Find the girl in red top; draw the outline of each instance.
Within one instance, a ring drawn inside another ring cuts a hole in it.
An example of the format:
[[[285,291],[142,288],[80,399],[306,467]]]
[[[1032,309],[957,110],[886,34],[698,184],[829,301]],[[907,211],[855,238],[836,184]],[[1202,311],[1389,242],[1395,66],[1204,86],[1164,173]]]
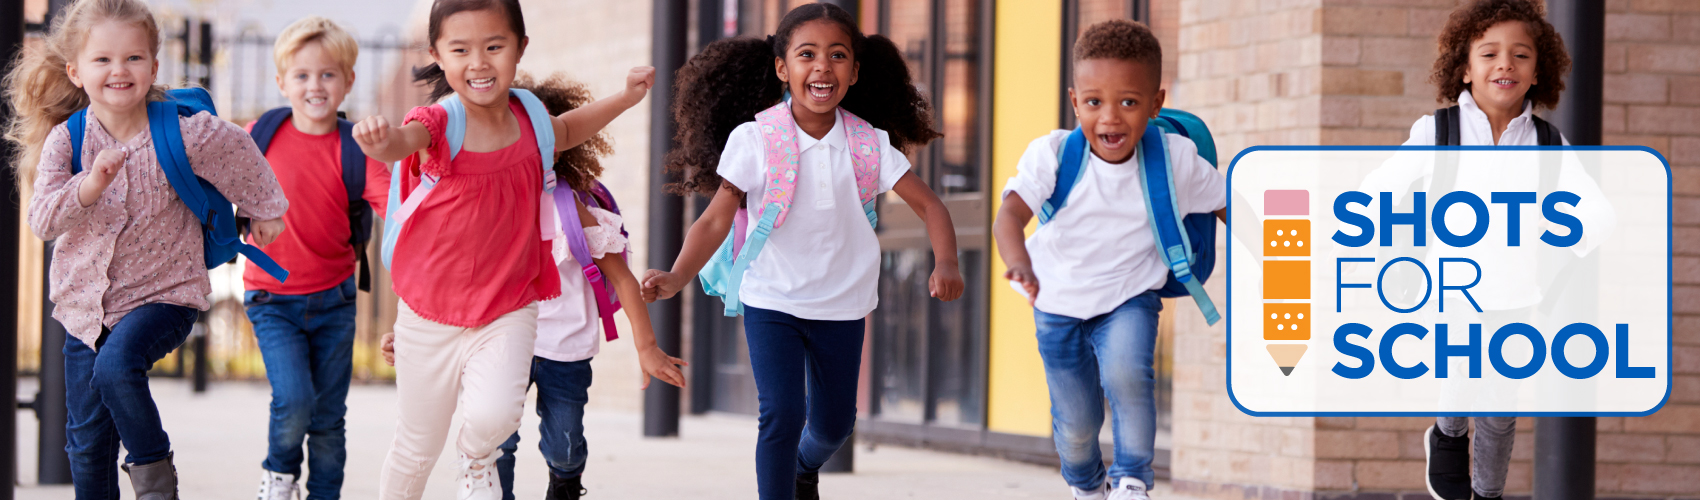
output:
[[[428,19],[428,39],[434,63],[416,72],[416,79],[434,85],[433,100],[455,93],[466,108],[466,131],[461,151],[451,159],[445,132],[448,112],[439,105],[414,108],[398,128],[380,116],[369,118],[355,127],[354,135],[367,155],[382,162],[402,161],[402,196],[419,187],[421,173],[440,178],[432,192],[402,225],[391,260],[394,289],[401,298],[394,339],[400,415],[396,436],[380,477],[381,499],[417,499],[442,447],[459,398],[464,400],[464,422],[456,441],[461,463],[457,491],[459,499],[500,499],[491,465],[498,455],[491,453],[518,427],[527,388],[539,302],[560,295],[559,275],[539,223],[543,186],[541,154],[525,108],[509,91],[528,41],[517,0],[437,0]],[[622,112],[641,101],[654,80],[653,67],[632,69],[622,93],[551,118],[556,151],[568,150],[590,138]]]

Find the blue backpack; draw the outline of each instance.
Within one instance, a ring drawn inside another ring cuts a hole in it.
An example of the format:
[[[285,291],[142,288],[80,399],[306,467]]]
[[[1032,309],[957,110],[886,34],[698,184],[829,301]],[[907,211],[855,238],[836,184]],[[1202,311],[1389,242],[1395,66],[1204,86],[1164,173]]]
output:
[[[370,292],[370,274],[367,254],[365,250],[371,236],[373,223],[373,209],[363,196],[366,184],[367,157],[361,150],[352,136],[353,123],[341,118],[339,112],[338,129],[340,140],[340,156],[341,176],[347,195],[348,206],[347,211],[351,232],[350,242],[357,256],[358,290]],[[250,134],[262,153],[266,153],[277,131],[284,121],[292,117],[292,108],[285,106],[266,111],[254,124]]]
[[[1162,258],[1171,271],[1166,282],[1156,293],[1161,297],[1191,296],[1211,326],[1220,319],[1220,314],[1202,286],[1212,272],[1215,258],[1216,222],[1214,214],[1181,214],[1175,197],[1165,133],[1175,133],[1191,139],[1197,147],[1198,154],[1213,165],[1217,165],[1216,149],[1211,134],[1202,120],[1186,111],[1164,108],[1157,117],[1151,119],[1140,140],[1141,182],[1147,211]],[[1084,175],[1089,145],[1083,131],[1078,128],[1069,134],[1059,154],[1059,168],[1054,192],[1042,205],[1038,216],[1041,224],[1046,224],[1066,205],[1069,195]]]
[[[202,223],[205,264],[209,270],[230,261],[239,253],[282,283],[290,274],[259,249],[242,241],[237,230],[235,206],[209,182],[195,175],[186,154],[186,147],[180,129],[179,116],[192,116],[203,111],[217,115],[208,91],[199,87],[166,91],[168,101],[148,102],[147,107],[149,127],[157,160],[174,191]],[[72,143],[71,165],[73,176],[82,170],[81,159],[88,112],[86,108],[72,114],[66,122]]]

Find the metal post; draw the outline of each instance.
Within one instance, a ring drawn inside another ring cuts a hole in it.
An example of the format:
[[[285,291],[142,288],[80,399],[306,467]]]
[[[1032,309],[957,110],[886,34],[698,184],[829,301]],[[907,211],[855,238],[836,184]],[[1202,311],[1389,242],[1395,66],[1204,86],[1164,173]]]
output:
[[[831,473],[850,473],[854,471],[856,435],[852,434],[827,462],[822,465],[820,472]],[[859,21],[860,13],[859,0],[822,0],[822,3],[831,3],[843,8]]]
[[[699,287],[691,286],[686,291],[692,298],[691,322],[690,391],[690,414],[704,414],[712,409],[714,363],[714,343],[715,327],[721,315],[715,310],[718,301],[704,293]],[[697,13],[698,53],[709,44],[728,36],[726,25],[727,17],[726,9],[728,2],[735,7],[739,0],[699,0]],[[700,216],[707,207],[709,198],[694,195],[690,197],[692,214]]]
[[[1553,122],[1573,145],[1599,145],[1601,139],[1605,3],[1594,0],[1548,0],[1548,17],[1561,34],[1572,62],[1571,72],[1566,79],[1566,92],[1551,116]],[[1595,492],[1596,419],[1592,417],[1536,417],[1534,497],[1544,500],[1592,500]],[[1573,289],[1591,290],[1598,274],[1597,260],[1585,259],[1580,263]],[[1596,307],[1594,300],[1577,300],[1578,307]]]
[[[18,272],[19,193],[14,171],[7,163],[13,160],[14,150],[9,141],[0,142],[0,181],[0,304],[7,305],[0,308],[0,331],[8,332],[0,342],[0,401],[6,405],[0,413],[0,500],[12,500],[17,482],[16,444],[17,358],[17,324]],[[0,0],[0,48],[0,65],[17,60],[16,56],[23,47],[25,25],[24,20],[24,0]],[[0,122],[9,121],[12,112],[8,101],[0,101]]]
[[[671,113],[674,76],[687,58],[689,0],[654,0],[652,63],[656,69],[655,88],[651,90],[650,169],[648,264],[650,268],[670,270],[683,244],[683,198],[666,192],[664,186],[671,177],[664,172],[665,158],[672,146],[675,128]],[[649,437],[673,437],[678,435],[680,411],[680,393],[678,388],[652,379],[649,388],[644,391],[644,436]],[[681,346],[682,312],[681,299],[653,303],[649,310],[658,346],[669,354],[679,354]]]
[[[41,291],[43,297],[39,381],[39,390],[35,398],[33,407],[38,420],[38,462],[37,484],[70,484],[72,480],[66,448],[67,441],[66,432],[67,426],[66,385],[63,349],[68,338],[64,326],[52,317],[55,305],[50,298],[51,280],[43,280]],[[53,242],[44,242],[43,276],[51,276],[51,258],[54,246]]]

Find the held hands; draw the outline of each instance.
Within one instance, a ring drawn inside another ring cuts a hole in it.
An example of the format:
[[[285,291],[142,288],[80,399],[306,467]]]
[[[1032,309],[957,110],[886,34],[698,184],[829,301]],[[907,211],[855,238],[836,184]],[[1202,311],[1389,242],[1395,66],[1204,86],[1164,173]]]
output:
[[[668,355],[656,346],[639,347],[639,358],[642,375],[641,389],[647,389],[652,377],[680,388],[686,387],[685,379],[679,366],[688,366],[688,363],[681,359]]]
[[[957,266],[954,262],[943,265],[936,265],[934,271],[929,278],[929,289],[931,296],[947,302],[955,300],[961,296],[964,289],[964,283]]]
[[[625,87],[622,96],[629,107],[641,101],[650,89],[654,86],[656,70],[650,66],[633,67],[627,74]]]
[[[117,176],[123,167],[128,154],[127,148],[103,150],[98,154],[88,175],[79,187],[78,196],[83,207],[91,206],[100,199],[101,195]]]
[[[255,241],[259,247],[264,247],[272,243],[287,228],[281,217],[275,219],[251,222],[251,232]]]
[[[687,284],[687,280],[674,273],[651,269],[645,272],[642,282],[642,295],[646,303],[652,303],[658,300],[663,300],[673,298]],[[960,278],[957,282],[960,291]]]
[[[1005,272],[1004,277],[1013,282],[1020,284],[1026,293],[1030,306],[1034,304],[1040,289],[1038,280],[1030,268],[1023,266],[1011,266]]]

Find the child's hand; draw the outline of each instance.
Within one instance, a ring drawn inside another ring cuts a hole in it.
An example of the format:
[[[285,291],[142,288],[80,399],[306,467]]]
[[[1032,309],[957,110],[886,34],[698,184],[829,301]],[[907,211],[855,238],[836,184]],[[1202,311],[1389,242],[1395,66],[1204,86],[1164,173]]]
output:
[[[670,356],[657,347],[652,346],[648,348],[640,348],[640,366],[643,372],[641,389],[647,389],[651,378],[652,377],[680,388],[686,387],[685,379],[679,366],[688,366],[688,363],[678,358]]]
[[[651,269],[646,272],[642,281],[642,294],[646,303],[652,303],[656,301],[673,298],[685,286],[685,281],[674,273]]]
[[[380,115],[374,115],[360,122],[354,126],[352,134],[362,151],[369,156],[379,156],[388,148],[394,127],[389,124],[386,118]]]
[[[128,154],[127,148],[101,150],[95,159],[94,163],[87,176],[78,189],[79,200],[84,207],[92,206],[101,196],[104,191],[118,175],[122,169]]]
[[[1039,282],[1031,269],[1024,266],[1012,266],[1007,269],[1004,275],[1005,278],[1016,283],[1020,284],[1026,293],[1030,306],[1034,304],[1040,289]]]
[[[964,283],[958,268],[954,263],[940,266],[935,266],[935,270],[929,278],[929,289],[931,296],[947,302],[955,300],[961,296],[964,288]]]
[[[385,361],[388,365],[393,367],[395,364],[394,341],[394,332],[386,332],[381,338],[380,347],[380,351]]]
[[[262,221],[255,221],[251,223],[251,232],[255,241],[259,247],[264,247],[272,243],[286,228],[284,221],[280,218]]]
[[[629,103],[633,105],[642,100],[648,91],[654,86],[656,69],[650,66],[632,67],[627,76],[624,92]]]

